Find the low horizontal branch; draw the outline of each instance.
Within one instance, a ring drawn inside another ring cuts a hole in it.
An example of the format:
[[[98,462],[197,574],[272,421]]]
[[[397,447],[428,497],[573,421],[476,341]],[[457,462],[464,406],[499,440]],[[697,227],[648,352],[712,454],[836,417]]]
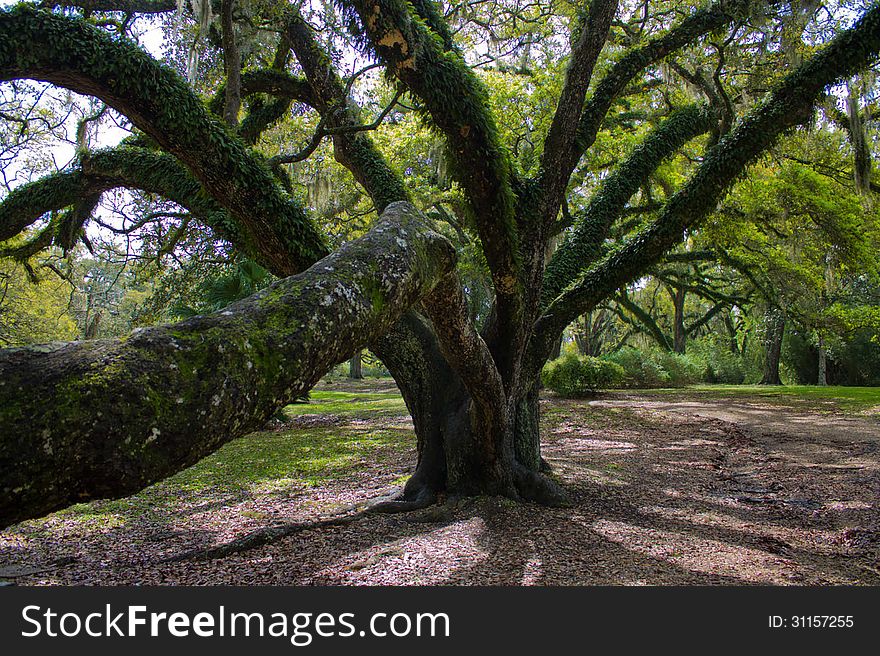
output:
[[[261,427],[277,409],[314,385],[329,369],[389,330],[406,310],[428,292],[454,266],[455,254],[450,242],[432,230],[426,218],[407,203],[390,204],[375,228],[300,274],[281,281],[214,314],[196,317],[182,323],[141,329],[122,339],[59,343],[0,351],[0,526],[41,515],[81,500],[128,495],[197,462],[226,442]]]

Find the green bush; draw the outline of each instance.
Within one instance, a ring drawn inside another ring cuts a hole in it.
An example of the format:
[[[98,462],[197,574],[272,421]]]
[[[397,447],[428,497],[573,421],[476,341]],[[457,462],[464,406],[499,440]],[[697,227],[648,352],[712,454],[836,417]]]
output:
[[[746,375],[746,368],[742,356],[735,354],[728,350],[719,349],[706,354],[706,370],[704,376],[704,381],[710,383],[733,384],[738,385],[744,382]]]
[[[615,363],[622,367],[624,372],[622,383],[623,387],[638,388],[671,387],[685,386],[703,381],[708,368],[704,358],[698,355],[686,355],[663,351],[644,350],[630,347],[602,357],[607,361]]]
[[[705,362],[700,358],[694,355],[669,352],[660,352],[653,356],[659,367],[667,373],[667,383],[671,386],[675,387],[691,385],[702,381],[706,368]]]
[[[639,349],[628,347],[602,357],[607,361],[616,364],[623,369],[623,377],[621,382],[624,387],[639,388],[662,387],[670,384],[670,376],[657,361],[650,355]]]
[[[598,390],[618,386],[623,379],[624,371],[620,365],[599,358],[569,354],[547,364],[542,371],[541,378],[544,385],[553,391],[563,396],[572,397],[580,397],[592,395]]]

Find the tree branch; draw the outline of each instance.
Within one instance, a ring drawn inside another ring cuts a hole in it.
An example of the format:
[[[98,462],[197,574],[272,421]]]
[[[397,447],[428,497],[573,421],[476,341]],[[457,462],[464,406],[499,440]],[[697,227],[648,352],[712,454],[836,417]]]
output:
[[[251,250],[238,225],[221,206],[203,193],[202,186],[173,156],[139,148],[124,147],[93,152],[83,159],[78,169],[53,174],[14,189],[0,204],[0,241],[11,238],[48,213],[75,205],[79,199],[118,188],[136,189],[161,196],[183,207],[199,221],[213,229],[217,235],[235,245],[244,253],[262,264],[267,259],[258,248]]]
[[[241,53],[236,40],[235,27],[233,19],[233,10],[235,6],[235,0],[221,0],[221,36],[224,65],[226,75],[225,94],[225,101],[223,117],[227,125],[234,127],[238,125],[238,116],[241,104]]]
[[[587,15],[575,27],[580,31],[573,47],[565,75],[565,80],[549,130],[545,139],[540,171],[541,203],[538,220],[545,226],[549,226],[555,219],[570,176],[581,154],[571,133],[581,115],[587,90],[591,80],[594,66],[606,42],[611,22],[617,10],[618,0],[595,0],[590,3]]]
[[[665,160],[690,140],[710,130],[716,118],[706,106],[692,105],[675,112],[651,133],[632,153],[604,182],[593,198],[547,266],[544,277],[543,298],[548,303],[579,275],[589,263],[594,262],[601,253],[602,246],[614,221],[620,216],[626,204],[652,172]]]
[[[647,67],[663,59],[672,53],[692,43],[701,36],[718,29],[753,10],[753,0],[721,0],[705,9],[698,11],[663,34],[630,51],[617,62],[600,82],[586,104],[579,120],[576,139],[578,153],[585,153],[593,144],[605,118],[614,101],[633,79]],[[778,0],[767,0],[767,4],[775,4]]]
[[[643,331],[647,331],[664,350],[672,351],[673,347],[669,339],[649,313],[629,298],[625,291],[614,297],[618,304],[630,312],[643,327]],[[638,327],[631,322],[634,327]]]
[[[350,101],[347,88],[330,64],[330,60],[315,39],[311,28],[297,11],[290,9],[288,15],[285,37],[305,73],[316,108],[323,118],[314,138],[320,141],[323,130],[342,129],[332,135],[335,158],[350,171],[367,192],[379,212],[390,203],[409,199],[408,193],[401,178],[392,169],[369,137],[356,128],[362,128],[363,124],[356,106]]]
[[[0,40],[5,44],[0,53],[0,80],[27,78],[45,81],[85,94],[98,97],[128,118],[162,147],[179,158],[212,196],[232,214],[242,227],[243,237],[251,250],[261,250],[274,264],[274,269],[290,274],[303,269],[328,252],[323,238],[300,207],[280,189],[266,166],[245,149],[243,144],[207,113],[205,107],[177,75],[151,58],[135,45],[112,37],[81,20],[52,15],[20,5],[0,13]]]
[[[771,146],[783,132],[809,120],[814,106],[826,86],[851,75],[874,61],[880,48],[880,5],[876,4],[849,30],[841,33],[827,46],[782,80],[765,102],[751,112],[708,153],[704,162],[683,188],[671,198],[657,220],[585,273],[551,302],[536,327],[537,334],[556,335],[579,314],[587,311],[622,285],[638,276],[681,239],[684,231],[695,225],[716,206],[718,200],[746,167]],[[549,345],[542,345],[542,350],[549,351]]]
[[[401,0],[345,0],[344,4],[355,9],[376,54],[385,62],[389,72],[406,85],[410,92],[424,103],[424,110],[447,139],[459,181],[466,193],[492,276],[500,306],[513,308],[509,320],[518,322],[516,292],[521,284],[517,229],[514,216],[515,200],[511,184],[511,168],[506,154],[500,143],[494,117],[488,109],[488,95],[484,86],[456,52],[446,50],[423,21],[415,20],[408,4]]]

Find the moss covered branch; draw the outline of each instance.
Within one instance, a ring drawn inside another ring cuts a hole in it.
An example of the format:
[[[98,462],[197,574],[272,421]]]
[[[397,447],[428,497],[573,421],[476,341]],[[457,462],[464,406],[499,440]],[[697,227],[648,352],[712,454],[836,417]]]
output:
[[[276,264],[275,268],[289,274],[303,269],[327,252],[324,241],[299,205],[280,188],[265,164],[219,121],[210,115],[202,103],[176,73],[153,59],[134,44],[119,40],[81,20],[63,17],[20,5],[0,13],[0,80],[25,78],[45,81],[99,98],[127,117],[164,149],[179,158],[212,196],[238,221],[249,250],[260,250]]]
[[[347,88],[333,67],[330,59],[315,39],[313,31],[296,10],[289,10],[285,36],[307,78],[314,106],[322,116],[324,132],[332,134],[335,158],[348,169],[369,195],[379,212],[390,203],[409,199],[409,195],[401,178],[393,170],[368,135],[356,129],[364,126],[357,107],[349,97]]]
[[[370,46],[386,65],[389,73],[402,82],[410,92],[420,100],[433,125],[445,135],[454,164],[453,170],[468,198],[487,259],[500,305],[518,306],[514,299],[521,284],[512,172],[507,154],[501,144],[495,120],[489,108],[488,91],[455,50],[447,50],[443,41],[404,0],[347,0],[342,4],[356,11]]]
[[[80,198],[102,193],[117,188],[135,189],[159,195],[185,208],[199,221],[215,230],[219,236],[239,246],[251,257],[260,261],[264,259],[260,251],[247,252],[237,224],[224,209],[203,192],[202,185],[171,155],[139,148],[122,147],[92,152],[82,158],[78,168],[53,174],[14,189],[0,204],[0,241],[13,237],[48,213],[75,205]]]
[[[243,98],[256,94],[266,94],[282,99],[299,102],[315,107],[316,100],[307,80],[275,69],[258,69],[243,72],[240,81],[240,93]],[[216,92],[210,101],[209,108],[214,114],[222,115],[226,94],[226,85],[219,86]]]
[[[662,60],[678,50],[694,43],[702,36],[724,27],[739,18],[746,18],[757,6],[778,4],[778,0],[764,0],[756,4],[754,0],[720,0],[694,14],[663,33],[632,49],[613,65],[609,72],[604,76],[584,106],[576,131],[576,153],[583,154],[592,146],[607,114],[614,102],[630,83],[649,66]],[[568,170],[569,175],[578,161],[574,160]]]
[[[260,427],[281,406],[310,388],[326,371],[384,333],[454,265],[454,248],[408,203],[391,204],[378,225],[364,237],[350,243],[301,274],[283,280],[218,312],[174,325],[140,329],[125,338],[0,350],[0,526],[39,515],[80,500],[127,495],[189,466],[229,440]]]
[[[782,80],[761,105],[751,112],[707,154],[705,161],[683,187],[668,201],[657,220],[584,273],[551,302],[536,327],[537,335],[557,335],[578,315],[589,310],[624,284],[636,278],[682,239],[684,231],[694,226],[711,211],[732,183],[786,131],[810,119],[815,105],[827,86],[852,75],[874,62],[880,49],[880,5],[875,3],[850,30],[841,33],[817,54]],[[542,352],[548,353],[552,340],[542,339]]]
[[[577,21],[575,27],[576,37],[565,75],[565,80],[549,130],[545,139],[540,172],[540,186],[543,193],[539,219],[546,226],[555,220],[571,174],[581,154],[571,133],[581,114],[595,64],[605,45],[612,20],[616,12],[618,4],[617,0],[594,0],[590,5],[585,16]]]
[[[554,254],[545,271],[542,295],[546,302],[550,301],[601,255],[604,243],[614,222],[621,217],[626,204],[653,171],[689,141],[711,129],[717,119],[707,107],[692,105],[676,111],[653,131],[614,171],[602,184],[586,209],[574,219],[573,227],[560,247]]]

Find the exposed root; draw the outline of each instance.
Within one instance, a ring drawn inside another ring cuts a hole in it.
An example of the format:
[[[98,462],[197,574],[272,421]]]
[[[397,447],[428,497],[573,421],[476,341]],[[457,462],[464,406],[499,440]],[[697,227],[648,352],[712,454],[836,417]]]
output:
[[[365,510],[356,514],[336,516],[312,522],[274,524],[252,532],[229,542],[212,547],[194,549],[164,559],[160,562],[203,561],[214,560],[245,552],[274,542],[278,540],[303,531],[350,524],[366,517],[369,512]]]
[[[436,503],[438,498],[437,492],[426,486],[421,486],[414,492],[409,489],[385,497],[381,497],[368,504],[367,512],[382,513],[394,513],[407,512],[424,509]]]
[[[442,496],[429,485],[419,485],[378,498],[366,503],[357,504],[336,515],[318,521],[274,524],[252,532],[229,542],[211,547],[194,549],[166,558],[161,562],[202,561],[219,559],[261,547],[302,531],[349,524],[378,513],[411,513],[407,521],[431,523],[448,521],[467,504],[478,498],[468,495]],[[557,507],[569,505],[569,498],[563,489],[549,477],[541,473],[532,471],[517,464],[514,468],[513,483],[509,493],[498,495],[516,500],[532,501],[543,505]],[[354,510],[360,511],[352,514],[344,514]]]

